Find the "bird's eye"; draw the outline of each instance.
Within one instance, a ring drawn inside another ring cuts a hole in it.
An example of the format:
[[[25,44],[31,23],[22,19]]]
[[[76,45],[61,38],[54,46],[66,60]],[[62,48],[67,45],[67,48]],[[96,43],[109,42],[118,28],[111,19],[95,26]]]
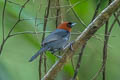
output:
[[[70,22],[66,25],[71,28],[72,28],[72,22]]]
[[[71,28],[77,24],[78,23],[74,23],[70,22],[66,25]]]

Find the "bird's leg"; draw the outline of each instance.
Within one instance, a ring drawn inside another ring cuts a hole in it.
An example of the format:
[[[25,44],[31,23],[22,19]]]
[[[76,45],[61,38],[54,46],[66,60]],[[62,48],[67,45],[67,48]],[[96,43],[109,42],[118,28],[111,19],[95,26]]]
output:
[[[72,44],[73,46],[74,41],[71,41],[70,44],[70,50],[74,51],[72,50],[74,50]]]
[[[58,58],[62,58],[63,57],[55,54],[52,54]]]
[[[59,58],[63,57],[61,56],[55,54],[53,54],[59,50],[57,49],[53,50],[55,51],[51,51],[52,54],[58,58]]]
[[[64,50],[69,47],[71,48],[69,49],[73,51],[72,43],[73,45],[74,41],[73,41],[68,43],[67,43],[65,47],[62,49]]]

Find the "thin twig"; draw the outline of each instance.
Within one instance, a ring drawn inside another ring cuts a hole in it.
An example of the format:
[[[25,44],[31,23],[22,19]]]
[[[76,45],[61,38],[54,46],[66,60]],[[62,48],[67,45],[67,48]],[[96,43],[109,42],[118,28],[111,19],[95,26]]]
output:
[[[31,18],[25,19],[21,19],[21,21],[28,20],[33,20],[38,19],[36,20],[43,19],[55,19],[56,17],[60,17],[65,15],[66,14],[73,8],[79,4],[83,2],[87,1],[89,0],[85,0],[83,1],[79,1],[73,4],[74,5],[69,5],[70,8],[68,9],[67,10],[65,14],[61,14],[57,16],[45,18],[46,17],[42,18],[43,17],[35,18]],[[66,5],[62,6],[57,6],[53,8],[60,7],[61,7],[61,8],[65,6]],[[82,23],[84,23],[83,21]],[[68,6],[68,5],[67,4],[67,6]],[[51,8],[51,7],[50,6],[50,8]]]
[[[82,0],[84,1],[79,1],[75,3],[68,9],[67,10],[65,14],[66,14],[73,8],[83,2],[87,1],[89,0]],[[61,16],[64,17],[65,17],[64,14],[62,14],[57,17]]]
[[[1,55],[4,45],[10,36],[7,36],[4,40],[0,46],[0,55]]]
[[[113,14],[116,19],[119,26],[120,28],[120,23],[119,16],[117,17],[115,13]]]
[[[92,37],[102,42],[103,44],[104,40],[102,38],[95,35]],[[109,43],[108,46],[109,48],[113,48],[112,47]],[[111,35],[110,37],[112,37]],[[108,35],[107,34],[107,36],[108,36]]]
[[[37,19],[36,19],[35,20],[35,31],[37,39],[38,39],[37,30],[38,24],[37,23]],[[36,18],[38,18],[37,17],[37,12],[35,17]]]
[[[16,5],[21,6],[21,5],[12,1],[8,0],[8,2]]]
[[[44,22],[43,31],[46,31],[46,27],[48,19],[47,21],[47,19],[49,15],[50,2],[52,1],[48,0],[48,5],[46,10],[45,11]],[[45,33],[43,33],[42,40],[43,42],[45,35]]]
[[[51,33],[53,31],[41,31],[37,32],[31,31],[25,31],[23,32],[17,32],[10,35],[10,37],[12,37],[25,34],[38,34],[47,33]],[[81,34],[81,32],[72,32],[71,35],[77,35]]]
[[[72,56],[71,61],[71,62],[74,72],[75,70],[73,58]]]
[[[102,2],[102,0],[99,0],[99,1],[95,10],[92,20],[93,21],[97,15],[101,4]]]
[[[12,37],[25,34],[38,34],[47,33],[51,33],[53,31],[44,31],[46,32],[42,31],[37,32],[31,31],[25,31],[23,32],[17,32],[10,35],[10,37]],[[71,35],[80,35],[82,33],[80,32],[71,32]],[[104,36],[104,34],[94,34],[100,36]],[[117,36],[107,35],[106,36],[116,37]],[[92,36],[95,37],[96,39],[96,36]]]
[[[72,11],[80,23],[85,27],[87,27],[87,26],[84,22],[78,15],[74,10],[73,6],[72,9],[71,7]],[[72,6],[70,2],[70,0],[69,0],[69,4]]]
[[[18,23],[21,21],[21,14],[25,6],[30,0],[27,0],[23,5],[20,10],[18,15],[18,19],[14,25],[10,30],[8,34],[8,36],[9,36]]]
[[[5,12],[6,8],[7,0],[5,0],[4,3],[4,5],[2,15],[2,32],[3,42],[4,40],[5,34],[4,36],[5,32],[4,34],[4,29],[5,17]]]
[[[44,72],[46,75],[47,71],[47,62],[46,64],[47,58],[45,54],[44,56]]]
[[[71,8],[67,9],[67,12],[66,10],[65,14],[61,14],[57,16],[51,17],[45,18],[47,17],[41,18],[43,17],[37,18],[37,20],[42,19],[56,19],[54,18],[63,16],[68,13],[71,9],[83,2],[87,1],[89,0],[85,0],[83,1],[79,1],[75,3],[71,6],[69,7]],[[27,20],[35,20],[35,18],[31,18],[27,19],[21,19],[22,21]]]
[[[36,11],[35,23],[35,30],[37,39],[39,39],[39,37],[37,33],[37,29],[39,25],[40,24],[42,23],[37,24],[37,19],[38,15],[42,8],[42,2],[43,1],[39,0],[40,4],[39,5],[37,13]]]
[[[77,63],[75,70],[74,75],[72,79],[72,80],[76,80],[77,75],[80,67],[80,65],[82,58],[83,52],[85,48],[86,44],[84,44],[81,49],[81,53],[80,51]]]
[[[41,80],[42,74],[42,69],[41,71],[42,67],[42,57],[43,53],[42,55],[41,53],[39,61],[39,66],[38,70],[39,74],[39,80]]]
[[[4,3],[4,5],[2,15],[2,36],[3,40],[1,45],[0,46],[0,55],[2,52],[3,48],[6,41],[9,37],[8,35],[5,39],[4,27],[5,28],[4,24],[5,22],[5,12],[6,8],[7,0],[5,0]]]
[[[48,5],[45,11],[44,22],[43,31],[45,32],[46,30],[47,23],[48,19],[47,19],[49,15],[49,11],[51,2],[52,1],[48,0]],[[40,55],[39,66],[39,80],[41,80],[41,74],[42,76],[41,69],[42,69],[41,64],[42,66],[41,59],[42,61],[41,57],[42,59],[42,55]],[[45,37],[45,33],[44,34],[43,32],[42,41],[43,41]],[[44,61],[46,61],[45,55],[44,57]],[[46,67],[46,62],[44,64]],[[46,72],[45,71],[45,73],[46,73]]]
[[[105,30],[105,31],[104,35],[105,33],[104,37],[104,41],[103,54],[103,64],[101,65],[104,65],[102,72],[102,80],[106,80],[106,68],[107,56],[108,52],[107,54],[108,42],[108,40],[109,36],[106,36],[107,34],[109,35],[111,34],[108,34],[108,27],[109,21],[109,19],[106,23]],[[112,1],[113,0],[111,0],[109,0],[108,6]],[[117,20],[117,19],[116,18],[116,20]]]
[[[13,26],[8,33],[8,36],[7,34],[6,39],[5,37],[1,45],[0,46],[0,53],[1,55],[4,45],[8,39],[10,37],[11,33],[16,26],[21,20],[20,19],[22,11],[25,6],[30,0],[27,0],[23,5],[20,10],[19,14],[18,15],[18,19],[14,25]],[[5,9],[4,7],[3,10]],[[4,23],[4,18],[3,21]],[[7,0],[5,0],[5,1],[6,1]],[[5,5],[6,5],[6,4],[5,3]]]
[[[57,17],[60,13],[61,12],[60,7],[56,7],[56,15]],[[56,17],[56,29],[59,23],[60,18]],[[56,6],[60,6],[59,0],[57,0],[56,5]]]
[[[14,36],[26,34],[36,34],[34,35],[38,34],[47,33],[51,33],[53,31],[44,31],[46,32],[42,31],[38,32],[30,31],[25,31],[23,32],[17,32],[10,35],[11,37]]]
[[[106,39],[110,36],[106,36],[108,33],[108,21],[106,22],[105,31],[104,41],[103,54],[103,63],[104,67],[102,72],[103,78],[103,80],[107,79],[106,78],[106,67],[107,55],[107,49],[108,43],[108,39]]]
[[[115,19],[112,24],[109,30],[108,34],[109,36],[114,26],[117,21],[117,19]],[[119,14],[118,12],[117,17],[120,16],[120,12]]]
[[[61,7],[57,7],[60,6],[60,1],[58,0],[56,0],[56,16],[61,15]],[[61,21],[62,17],[56,17],[56,27],[57,29],[58,24],[62,22]],[[61,52],[59,50],[58,54],[60,55]]]
[[[75,3],[71,6],[70,7],[70,8],[66,10],[68,11],[64,12],[66,13],[64,14],[61,14],[57,16],[51,17],[45,18],[47,17],[41,18],[43,17],[37,18],[36,17],[37,20],[42,19],[54,19],[58,17],[62,17],[60,16],[64,17],[64,15],[66,14],[73,8],[83,2],[87,1],[89,0],[85,0],[83,1],[79,1]],[[22,21],[27,20],[35,20],[35,18],[31,18],[27,19],[21,19]],[[82,22],[83,24],[85,23],[83,22]]]

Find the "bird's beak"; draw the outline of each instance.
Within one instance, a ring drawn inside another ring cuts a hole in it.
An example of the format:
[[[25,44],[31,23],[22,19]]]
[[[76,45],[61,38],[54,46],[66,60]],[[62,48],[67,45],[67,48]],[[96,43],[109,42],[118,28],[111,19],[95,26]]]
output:
[[[71,26],[74,26],[78,23],[72,23]]]

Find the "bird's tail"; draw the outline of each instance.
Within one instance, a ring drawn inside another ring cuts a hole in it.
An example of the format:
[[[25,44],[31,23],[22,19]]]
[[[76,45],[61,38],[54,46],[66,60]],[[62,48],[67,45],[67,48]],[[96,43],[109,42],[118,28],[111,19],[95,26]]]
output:
[[[31,62],[44,52],[48,49],[48,47],[44,47],[42,48],[34,55],[30,58],[29,62]]]

